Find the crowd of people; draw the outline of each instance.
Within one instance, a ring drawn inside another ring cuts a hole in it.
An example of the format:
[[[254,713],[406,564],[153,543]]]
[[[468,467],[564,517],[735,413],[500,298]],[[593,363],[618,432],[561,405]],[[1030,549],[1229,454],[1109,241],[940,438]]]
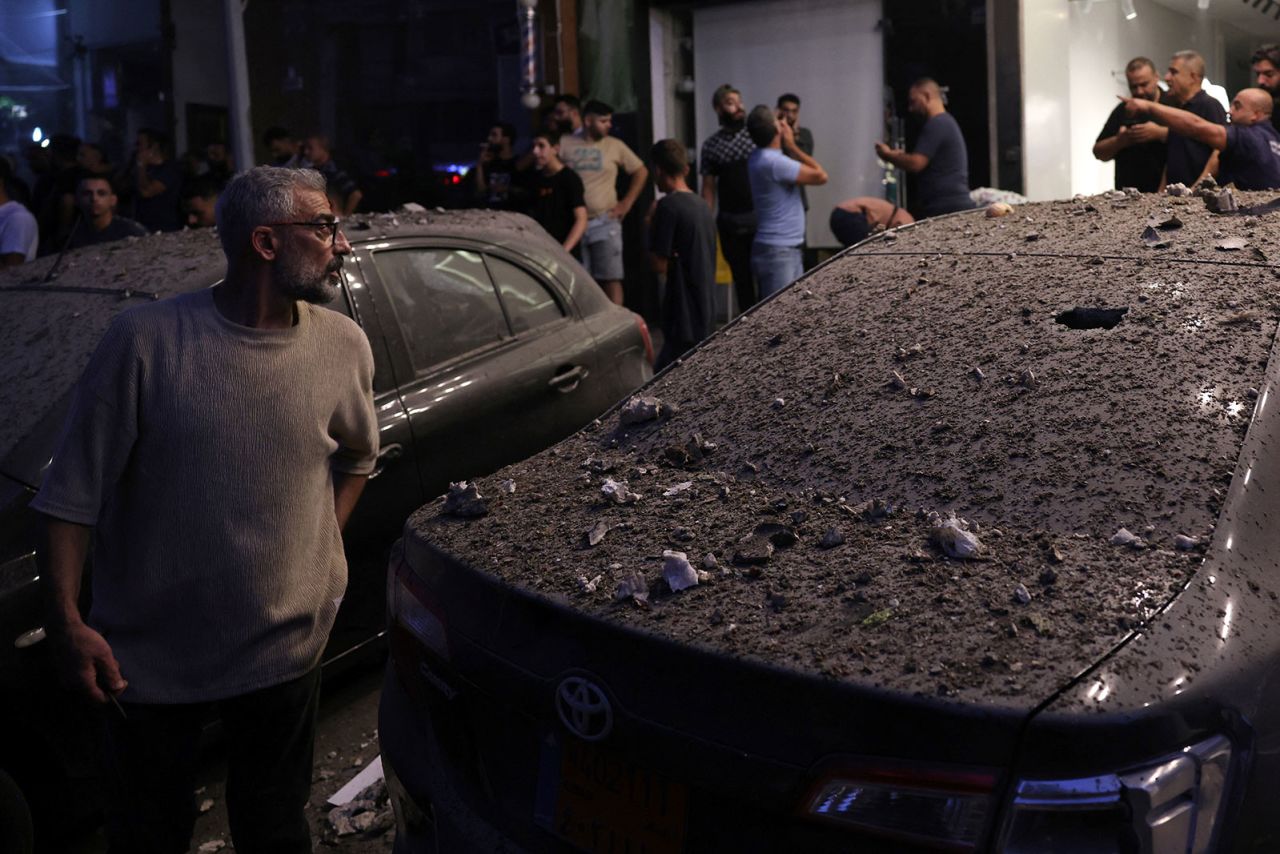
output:
[[[1205,60],[1193,50],[1174,52],[1163,75],[1167,91],[1158,86],[1159,73],[1152,59],[1137,56],[1127,64],[1125,71],[1129,92],[1112,111],[1093,147],[1094,156],[1103,161],[1115,161],[1115,187],[1132,187],[1144,192],[1156,192],[1176,184],[1190,187],[1210,175],[1221,185],[1232,184],[1240,190],[1280,189],[1280,118],[1273,107],[1280,92],[1280,45],[1268,44],[1257,49],[1249,59],[1256,86],[1240,90],[1231,100],[1227,110],[1204,90]]]
[[[226,144],[217,140],[175,159],[168,134],[150,127],[138,130],[130,162],[121,166],[109,161],[102,146],[63,133],[51,136],[47,145],[31,144],[25,151],[26,164],[35,181],[29,184],[19,176],[16,163],[0,155],[0,266],[14,266],[45,255],[158,231],[213,227],[218,197],[237,171]],[[271,127],[263,135],[263,143],[271,153],[272,165],[316,168],[325,178],[328,197],[339,214],[351,214],[361,202],[362,192],[332,158],[327,138],[319,134],[297,140],[284,128]]]
[[[597,100],[582,102],[572,94],[558,95],[535,132],[529,153],[516,155],[514,126],[494,123],[466,180],[475,206],[525,211],[580,260],[616,304],[624,302],[623,219],[633,207],[650,178],[661,195],[644,215],[646,247],[662,293],[659,325],[664,341],[660,367],[713,332],[717,243],[730,272],[737,311],[744,311],[798,278],[805,268],[808,203],[804,187],[828,183],[828,173],[814,157],[814,133],[800,123],[802,99],[792,92],[780,95],[772,107],[761,103],[748,113],[739,90],[725,83],[714,91],[711,102],[720,126],[703,142],[698,159],[699,190],[691,188],[691,153],[677,139],[658,140],[646,162],[611,133],[613,108]],[[920,176],[920,210],[927,216],[970,207],[966,147],[957,123],[946,111],[943,92],[935,81],[923,78],[909,89],[909,106],[925,123],[920,139],[912,153],[877,145],[881,158]],[[830,213],[830,228],[843,245],[851,245],[876,230],[912,222],[912,214],[876,197],[857,197],[842,202]]]

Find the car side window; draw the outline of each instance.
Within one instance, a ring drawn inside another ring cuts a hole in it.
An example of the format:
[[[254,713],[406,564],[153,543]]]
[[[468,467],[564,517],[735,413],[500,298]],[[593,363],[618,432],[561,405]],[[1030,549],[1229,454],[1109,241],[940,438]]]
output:
[[[507,261],[490,255],[485,258],[505,307],[514,333],[519,334],[546,323],[550,323],[563,317],[564,313],[557,300],[545,285],[528,272]]]
[[[377,251],[373,257],[407,346],[415,370],[425,370],[476,349],[490,345],[511,336],[496,292],[480,255],[473,252],[451,249],[415,249]]]

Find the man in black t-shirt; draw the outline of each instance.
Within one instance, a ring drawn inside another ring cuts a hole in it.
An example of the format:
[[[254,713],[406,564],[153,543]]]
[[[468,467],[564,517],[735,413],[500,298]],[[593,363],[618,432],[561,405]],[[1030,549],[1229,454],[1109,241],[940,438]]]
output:
[[[527,213],[567,250],[572,252],[576,250],[586,230],[588,221],[582,180],[573,170],[566,167],[559,157],[559,136],[556,131],[543,129],[534,134],[532,153],[534,168],[526,180],[529,207]]]
[[[1196,51],[1186,50],[1174,53],[1164,78],[1171,93],[1182,109],[1211,123],[1225,125],[1227,116],[1221,105],[1201,89],[1205,71],[1204,59]],[[1205,174],[1212,174],[1217,172],[1217,151],[1205,143],[1179,133],[1171,126],[1167,144],[1165,179],[1161,186],[1176,183],[1192,186]]]
[[[181,176],[179,168],[170,155],[168,135],[155,129],[143,128],[137,132],[135,159],[133,168],[134,200],[134,216],[148,230],[175,231],[181,228],[178,213]]]
[[[1280,131],[1280,110],[1275,109],[1275,99],[1280,96],[1280,45],[1274,44],[1263,44],[1251,55],[1251,71],[1255,78],[1255,83],[1257,87],[1268,92],[1273,99],[1273,108],[1271,118],[1271,122],[1274,128]]]
[[[665,277],[660,327],[664,336],[664,344],[655,367],[660,369],[709,336],[714,329],[714,294],[716,259],[716,224],[710,208],[701,197],[691,191],[686,180],[689,170],[686,148],[673,138],[655,143],[651,151],[652,175],[657,188],[666,195],[656,204],[652,218],[650,250],[655,271]]]
[[[131,219],[115,215],[117,196],[109,178],[100,175],[86,174],[81,177],[76,189],[76,203],[79,210],[79,218],[71,233],[69,245],[72,249],[120,240],[129,237],[146,235],[146,229]]]
[[[1168,128],[1151,121],[1138,122],[1126,115],[1124,104],[1118,104],[1110,115],[1093,148],[1093,155],[1101,161],[1115,160],[1115,188],[1133,187],[1142,192],[1155,192],[1159,189],[1165,166]],[[1157,71],[1152,61],[1145,57],[1136,57],[1129,62],[1125,71],[1131,98],[1162,102]]]
[[[492,209],[506,209],[509,205],[513,177],[516,171],[516,160],[514,155],[515,127],[511,123],[499,122],[492,126],[485,142],[481,145],[478,160],[466,177],[471,184],[475,199],[481,206]]]
[[[1231,124],[1227,126],[1208,121],[1187,112],[1132,98],[1123,100],[1126,110],[1135,115],[1148,115],[1168,125],[1172,134],[1176,133],[1197,141],[1221,153],[1218,181],[1221,185],[1233,184],[1240,190],[1280,189],[1280,135],[1271,124],[1272,97],[1266,91],[1258,88],[1249,88],[1240,91],[1231,102]]]

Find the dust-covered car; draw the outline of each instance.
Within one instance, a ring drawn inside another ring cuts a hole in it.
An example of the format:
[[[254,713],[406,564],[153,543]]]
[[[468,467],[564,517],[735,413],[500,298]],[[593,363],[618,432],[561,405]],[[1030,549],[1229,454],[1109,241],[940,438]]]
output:
[[[808,852],[936,850],[1123,852],[1270,850],[1280,838],[1280,813],[1269,807],[1280,773],[1272,743],[1280,734],[1280,569],[1275,504],[1280,485],[1280,413],[1276,399],[1280,213],[1209,214],[1200,198],[1120,194],[1025,206],[1004,217],[962,213],[876,236],[826,263],[720,332],[622,406],[547,452],[494,474],[411,516],[389,577],[392,657],[381,706],[380,741],[401,824],[399,850],[663,851]]]
[[[428,213],[420,211],[358,218],[343,224],[354,251],[345,264],[343,290],[329,307],[355,318],[369,338],[375,361],[374,391],[380,438],[379,463],[344,533],[351,579],[324,657],[327,672],[378,646],[385,628],[385,559],[408,514],[454,481],[516,461],[570,434],[651,377],[652,346],[643,320],[611,303],[587,273],[533,221],[518,215],[480,212]],[[51,833],[68,827],[98,804],[94,732],[83,707],[54,686],[43,628],[34,551],[35,515],[27,506],[50,460],[74,384],[111,319],[134,305],[215,284],[224,272],[223,256],[212,231],[155,235],[67,254],[50,280],[51,258],[0,276],[0,311],[6,330],[0,349],[0,647],[0,767],[17,779],[40,823],[45,848]]]

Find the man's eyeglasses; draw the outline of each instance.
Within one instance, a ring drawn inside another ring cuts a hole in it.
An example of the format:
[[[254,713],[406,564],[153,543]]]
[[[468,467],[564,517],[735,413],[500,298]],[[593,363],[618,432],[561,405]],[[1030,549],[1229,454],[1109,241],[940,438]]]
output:
[[[336,245],[336,238],[341,226],[341,221],[335,220],[318,220],[306,222],[284,222],[264,223],[263,225],[274,227],[281,226],[307,227],[312,229],[318,238],[329,241],[332,245]]]

